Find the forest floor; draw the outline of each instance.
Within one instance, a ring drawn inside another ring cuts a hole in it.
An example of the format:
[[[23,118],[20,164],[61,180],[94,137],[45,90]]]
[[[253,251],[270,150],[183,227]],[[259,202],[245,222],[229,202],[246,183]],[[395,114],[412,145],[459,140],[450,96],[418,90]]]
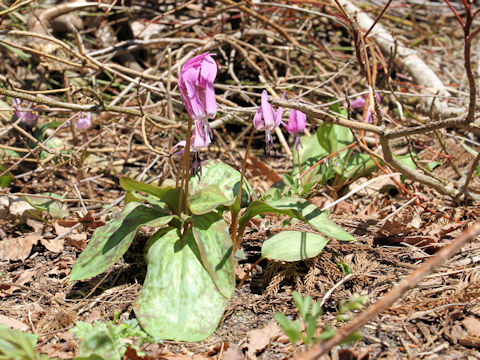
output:
[[[224,1],[171,2],[137,1],[127,8],[117,4],[111,9],[92,7],[72,12],[80,21],[84,52],[98,61],[109,64],[109,69],[95,70],[87,66],[62,69],[30,52],[32,38],[44,52],[42,40],[14,34],[0,34],[0,39],[26,47],[1,46],[0,87],[45,92],[41,97],[66,103],[91,104],[97,100],[135,110],[140,100],[144,111],[185,124],[187,118],[177,87],[178,68],[172,67],[192,50],[214,52],[219,69],[215,85],[219,107],[212,145],[200,155],[202,160],[218,159],[240,170],[249,131],[265,82],[278,93],[328,110],[327,103],[344,98],[346,89],[352,99],[364,98],[366,81],[358,66],[352,35],[334,3],[317,1],[244,4],[262,19]],[[92,112],[92,126],[86,130],[59,124],[78,113],[60,106],[34,105],[39,118],[34,126],[14,125],[11,97],[1,96],[0,101],[0,173],[8,169],[8,182],[0,191],[0,323],[38,336],[37,350],[53,358],[72,359],[78,352],[79,340],[69,330],[80,320],[88,322],[134,318],[132,307],[147,273],[142,252],[147,230],[141,230],[134,245],[111,270],[87,281],[69,281],[70,270],[97,226],[111,218],[110,203],[117,212],[124,204],[119,179],[123,175],[161,184],[175,178],[179,156],[162,156],[151,152],[143,140],[140,117],[124,111]],[[324,304],[318,327],[342,327],[336,316],[340,300],[347,300],[355,293],[368,295],[368,307],[480,218],[479,202],[455,202],[419,182],[397,178],[414,198],[396,185],[377,167],[359,176],[343,178],[337,174],[312,189],[306,197],[321,209],[370,180],[370,184],[329,208],[331,219],[356,238],[354,242],[330,241],[319,256],[301,262],[285,263],[259,259],[261,245],[269,236],[285,229],[283,217],[268,215],[255,221],[241,240],[246,257],[236,268],[237,285],[253,266],[244,284],[236,290],[215,333],[201,343],[164,342],[144,345],[145,358],[172,359],[183,357],[222,359],[294,357],[307,348],[300,343],[292,345],[273,317],[279,311],[293,319],[299,316],[291,296],[294,290]],[[480,359],[480,239],[476,238],[360,330],[361,340],[332,350],[325,358],[338,359]],[[413,2],[396,0],[379,21],[396,37],[419,54],[447,86],[450,104],[466,108],[469,93],[463,66],[463,34],[451,11],[442,2]],[[474,157],[471,151],[480,151],[480,138],[470,133],[441,129],[443,143],[430,133],[395,143],[394,151],[401,155],[415,152],[416,165],[432,164],[433,175],[457,185],[461,174],[469,173]],[[256,133],[245,176],[258,194],[262,194],[294,168],[287,149],[274,134],[275,146],[269,157],[264,156],[264,134]],[[382,111],[388,115],[387,127],[415,125],[387,89],[383,64],[389,63],[371,43],[378,65],[377,83]],[[401,106],[427,122],[430,114],[421,112],[419,105],[427,89],[417,85],[404,68],[391,70],[393,88],[400,93]],[[167,153],[175,143],[185,138],[184,129],[148,121],[145,130],[151,146]],[[40,32],[26,22],[30,17],[39,18],[50,7],[34,2],[3,17],[2,29]],[[63,222],[30,206],[25,197],[46,194],[57,194],[65,215]],[[79,44],[72,32],[62,32],[48,19],[46,31],[74,48]],[[385,5],[380,1],[355,3],[374,19]],[[68,84],[93,90],[74,93],[47,91],[64,88]],[[307,131],[314,136],[322,119],[308,119]],[[122,56],[115,46],[134,39],[132,48]],[[133,78],[143,75],[142,86],[136,86],[110,69]],[[287,228],[311,232],[309,226],[293,222]],[[291,39],[314,51],[312,55],[293,46]],[[471,183],[472,192],[480,191],[478,175]],[[362,108],[353,112],[354,119],[362,121]],[[349,266],[351,275],[343,273],[339,263]],[[378,151],[373,136],[367,144]],[[288,40],[272,23],[287,31]],[[420,208],[413,199],[425,199]],[[291,148],[295,139],[287,137],[286,141]],[[48,143],[47,151],[37,144]],[[474,54],[475,69],[480,58]],[[312,151],[307,145],[300,153]],[[131,354],[124,358],[139,359]],[[87,211],[96,217],[85,217]]]

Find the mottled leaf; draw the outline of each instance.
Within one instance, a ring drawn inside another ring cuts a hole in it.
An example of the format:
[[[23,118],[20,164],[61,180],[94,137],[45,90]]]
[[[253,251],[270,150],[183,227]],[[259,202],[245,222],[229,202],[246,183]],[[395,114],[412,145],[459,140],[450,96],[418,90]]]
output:
[[[125,253],[132,242],[139,226],[144,225],[155,227],[164,226],[174,217],[166,213],[161,208],[155,207],[147,207],[138,203],[133,202],[126,205],[123,211],[111,220],[105,225],[96,229],[88,245],[78,258],[73,267],[70,277],[71,281],[89,278],[97,275],[108,269],[112,265]]]
[[[304,221],[311,225],[323,234],[339,240],[350,241],[355,240],[352,236],[344,231],[344,230],[329,219],[327,214],[320,211],[320,209],[308,201],[301,198],[290,197],[271,201],[258,200],[251,203],[239,220],[239,226],[244,228],[250,219],[259,214],[266,213],[284,214]]]
[[[179,215],[178,205],[179,201],[179,196],[180,192],[177,188],[169,186],[170,187],[159,187],[149,184],[144,183],[127,177],[122,177],[120,180],[120,184],[122,188],[126,191],[137,191],[152,195],[158,198],[163,202],[167,204],[171,211],[176,214]]]
[[[202,162],[202,172],[190,178],[189,189],[190,193],[194,194],[204,187],[211,185],[218,185],[218,186],[225,196],[227,200],[233,200],[238,195],[241,173],[232,167],[219,161],[214,160],[210,160]],[[242,204],[247,204],[251,196],[252,191],[250,186],[246,180],[244,180],[242,195]]]
[[[227,224],[221,216],[215,213],[210,213],[199,216],[193,216],[192,219],[194,224],[193,229],[194,238],[198,247],[203,266],[210,275],[218,290],[224,297],[228,299],[232,296],[235,286],[235,280],[232,242]]]
[[[289,261],[298,261],[317,256],[323,249],[328,242],[328,240],[317,234],[294,231],[283,231],[274,235],[265,241],[262,246],[262,257],[274,260]]]
[[[233,204],[234,199],[227,199],[223,192],[220,189],[218,185],[209,185],[199,190],[193,195],[188,198],[188,202],[190,210],[193,214],[199,215],[208,213],[214,210],[221,205],[225,206],[229,206]]]
[[[210,276],[201,263],[201,257],[191,229],[189,229],[181,240],[176,229],[167,230],[161,229],[149,239],[147,246],[146,261],[148,266],[145,281],[134,306],[136,316],[143,329],[154,338],[167,339],[178,341],[201,341],[213,333],[222,317],[227,300],[220,294]]]

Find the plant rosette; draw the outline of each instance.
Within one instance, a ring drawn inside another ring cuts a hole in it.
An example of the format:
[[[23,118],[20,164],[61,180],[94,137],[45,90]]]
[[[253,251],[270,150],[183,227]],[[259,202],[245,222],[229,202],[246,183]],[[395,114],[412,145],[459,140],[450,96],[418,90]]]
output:
[[[181,190],[174,187],[158,187],[128,178],[122,178],[120,183],[126,193],[126,207],[105,225],[95,230],[87,247],[79,256],[71,272],[70,281],[82,280],[96,276],[105,271],[121,258],[131,245],[140,226],[147,226],[158,230],[147,240],[145,248],[147,274],[142,288],[134,304],[134,309],[138,322],[147,333],[157,339],[167,339],[179,341],[201,341],[214,332],[224,312],[227,300],[232,297],[235,287],[234,268],[235,264],[231,231],[223,216],[224,211],[237,212],[244,208],[238,222],[238,235],[242,234],[251,219],[255,216],[266,213],[284,214],[308,223],[325,236],[350,242],[354,238],[334,223],[314,205],[304,199],[292,197],[274,201],[252,200],[252,189],[245,180],[242,188],[242,204],[238,204],[237,197],[239,189],[241,174],[230,166],[218,161],[208,160],[202,166],[202,175],[196,175],[190,179],[187,211],[180,214],[178,206]],[[329,240],[318,234],[293,231],[279,232],[264,242],[262,250],[262,258],[286,261],[297,261],[316,256],[320,253]]]

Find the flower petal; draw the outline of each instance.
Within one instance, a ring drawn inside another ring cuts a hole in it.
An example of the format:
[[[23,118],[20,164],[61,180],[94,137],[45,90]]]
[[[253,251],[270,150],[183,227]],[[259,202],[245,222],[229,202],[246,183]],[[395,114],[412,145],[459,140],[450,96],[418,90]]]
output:
[[[268,101],[268,93],[264,90],[263,90],[261,99],[261,103],[263,116],[263,120],[265,129],[272,130],[275,126],[275,118],[276,116],[272,106]]]

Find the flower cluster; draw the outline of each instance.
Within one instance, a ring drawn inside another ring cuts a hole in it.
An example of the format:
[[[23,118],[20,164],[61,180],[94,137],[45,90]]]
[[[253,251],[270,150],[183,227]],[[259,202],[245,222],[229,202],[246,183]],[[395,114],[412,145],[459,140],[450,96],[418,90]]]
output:
[[[199,168],[198,151],[202,148],[208,147],[211,142],[211,131],[208,120],[215,118],[217,109],[214,87],[214,83],[217,73],[217,67],[216,63],[212,57],[213,54],[206,52],[195,57],[187,61],[183,66],[180,72],[179,79],[179,87],[182,98],[188,113],[195,125],[190,141],[190,151],[194,153],[194,158],[195,168]],[[276,112],[273,107],[269,102],[267,93],[264,89],[261,96],[261,103],[254,117],[253,122],[255,128],[260,131],[265,131],[266,154],[269,154],[273,145],[272,131],[282,124],[288,132],[296,136],[296,145],[297,151],[300,145],[299,134],[305,131],[306,123],[306,116],[303,112],[293,109],[290,112],[288,124],[282,122],[283,108],[279,107]],[[186,141],[184,140],[177,143],[171,150],[172,153],[179,147],[186,147]],[[285,92],[280,99],[285,100]]]
[[[300,133],[304,132],[306,125],[306,116],[303,112],[293,109],[290,112],[288,124],[285,124],[282,120],[283,110],[282,106],[278,108],[276,113],[273,107],[268,101],[268,93],[264,90],[261,97],[261,103],[254,117],[253,122],[256,129],[260,131],[265,131],[266,153],[268,155],[273,145],[273,141],[271,131],[278,127],[281,123],[289,133],[296,135],[296,148],[298,151],[300,144],[301,146],[299,135]],[[282,96],[281,100],[285,99],[285,92]]]

